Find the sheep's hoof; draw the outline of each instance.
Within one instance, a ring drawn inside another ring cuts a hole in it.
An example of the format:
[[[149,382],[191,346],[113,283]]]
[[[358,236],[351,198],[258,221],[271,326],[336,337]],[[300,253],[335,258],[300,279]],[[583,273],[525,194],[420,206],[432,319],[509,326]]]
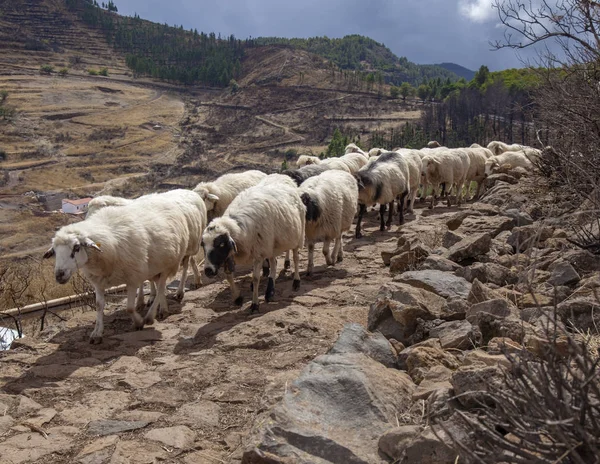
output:
[[[313,274],[312,270],[307,270],[305,274],[306,277],[308,277],[312,276],[312,272]]]
[[[272,301],[275,294],[275,291],[274,282],[273,278],[269,278],[267,287],[265,295],[265,300],[266,302],[270,302]]]
[[[267,277],[270,273],[270,268],[266,266],[263,266],[262,271],[262,275],[263,277]]]
[[[298,291],[300,287],[300,279],[294,279],[293,284],[293,290]]]
[[[92,335],[91,337],[90,335],[89,343],[92,344],[101,344],[102,342],[102,336],[98,336]]]
[[[355,236],[356,239],[359,239],[363,237],[362,233],[358,231],[356,231]]]
[[[344,258],[343,259],[343,255],[338,255],[336,262],[339,263],[341,263],[342,262]]]
[[[197,283],[194,282],[189,285],[189,290],[196,290],[200,288],[201,288],[201,284]]]
[[[147,316],[146,316],[143,321],[144,325],[153,325],[154,323],[154,318]],[[141,326],[134,324],[134,329],[137,330],[141,330],[143,327],[143,325]]]
[[[259,304],[257,303],[252,303],[250,307],[250,314],[253,314],[255,312],[259,312]]]
[[[184,292],[183,291],[179,292],[179,290],[175,295],[175,299],[179,302],[183,300],[184,294]]]
[[[290,269],[291,265],[291,261],[289,260],[285,260],[284,263],[284,269],[286,270]]]
[[[237,306],[241,306],[243,303],[243,298],[240,294],[234,301],[234,302]]]
[[[382,232],[386,230],[386,226],[385,225],[381,225],[380,227],[380,231],[382,231]]]
[[[430,210],[434,208],[434,206],[430,204],[428,207],[429,210],[430,208]]]
[[[254,290],[254,285],[252,281],[250,284],[250,289],[252,293]]]

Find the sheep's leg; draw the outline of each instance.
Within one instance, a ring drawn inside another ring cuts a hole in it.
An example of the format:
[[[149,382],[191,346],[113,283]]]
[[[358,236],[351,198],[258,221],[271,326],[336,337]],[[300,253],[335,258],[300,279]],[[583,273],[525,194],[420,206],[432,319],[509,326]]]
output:
[[[105,301],[104,288],[101,286],[94,286],[95,290],[96,302],[96,306],[97,314],[95,327],[93,331],[90,336],[89,340],[91,344],[97,344],[101,343],[103,334],[103,313],[105,305]]]
[[[260,276],[262,265],[262,261],[255,261],[253,267],[253,279],[252,284],[253,282],[252,295],[252,303],[250,309],[250,313],[257,312],[259,311],[258,295],[258,291],[260,280]]]
[[[398,203],[399,207],[399,225],[403,225],[405,221],[404,220],[404,210],[402,206],[406,197],[408,194],[408,189],[406,192],[405,190],[401,196],[400,202]]]
[[[129,314],[132,320],[133,324],[133,329],[138,330],[142,328],[144,324],[142,317],[136,312],[135,303],[137,288],[129,285],[127,287],[127,303],[126,310]]]
[[[141,309],[145,306],[144,297],[144,282],[141,283],[139,287],[137,296],[136,305],[135,304],[136,309]]]
[[[235,282],[233,273],[227,271],[225,274],[231,290],[232,295],[232,299],[235,305],[241,306],[243,302],[243,296],[242,296],[238,286]]]
[[[393,218],[394,210],[394,203],[393,201],[389,203],[389,207],[388,218],[386,224],[387,229],[389,230],[391,227]],[[401,208],[401,206],[402,205],[398,204],[399,208]]]
[[[156,299],[157,291],[155,283],[152,279],[149,280],[150,288],[150,297],[149,297],[147,305],[150,306],[153,304],[155,299]]]
[[[157,296],[154,301],[152,305],[146,314],[142,323],[139,327],[141,329],[144,324],[151,325],[153,324],[158,312],[158,318],[163,318],[168,308],[166,297],[166,283],[167,277],[161,274],[158,278],[158,282],[156,283],[157,291]]]
[[[334,261],[332,256],[330,252],[330,247],[331,241],[329,240],[325,240],[323,244],[323,247],[322,251],[324,256],[326,260],[326,265],[330,266],[334,264]]]
[[[192,285],[191,284],[190,289],[197,289],[201,287],[202,286],[201,275],[198,268],[195,257],[191,255],[189,263],[191,267],[192,271],[194,275],[194,281]]]
[[[427,183],[425,183],[421,185],[421,189],[422,188],[420,199],[421,202],[425,202],[426,201],[427,191],[429,187]]]
[[[357,223],[355,233],[355,237],[358,239],[362,237],[361,229],[361,225],[362,219],[366,209],[366,205],[360,203],[359,208]]]
[[[334,262],[339,262],[343,261],[343,246],[342,239],[341,235],[337,237],[336,237],[334,246],[332,254],[332,265],[333,263]]]
[[[270,272],[268,280],[267,288],[265,294],[265,302],[272,302],[275,292],[275,285],[274,283],[276,278],[277,264],[277,259],[278,258],[274,257],[269,258]]]
[[[270,270],[269,259],[264,259],[262,266],[262,275],[265,277],[270,275]]]
[[[433,209],[435,205],[437,199],[436,196],[437,191],[439,187],[439,184],[432,184],[431,203],[430,201],[429,209]]]
[[[309,242],[308,245],[308,262],[306,274],[308,276],[312,275],[314,267],[314,251],[315,245],[313,242]]]
[[[290,256],[290,250],[287,250],[285,255],[284,266],[284,270],[286,270],[290,269],[291,265]]]
[[[409,204],[407,212],[409,214],[414,214],[414,206],[416,199],[418,191],[418,187],[412,191],[408,201]]]
[[[380,231],[384,231],[385,229],[385,220],[384,220],[386,209],[386,204],[384,204],[386,203],[380,204],[379,214],[380,216]]]
[[[299,261],[299,252],[298,248],[294,248],[296,249],[293,249],[294,269],[293,291],[294,290],[298,290],[300,287]]]
[[[187,279],[187,274],[189,263],[190,256],[185,256],[183,260],[182,267],[183,267],[178,289],[176,293],[175,298],[180,301],[182,300],[184,295],[185,289],[185,283]]]

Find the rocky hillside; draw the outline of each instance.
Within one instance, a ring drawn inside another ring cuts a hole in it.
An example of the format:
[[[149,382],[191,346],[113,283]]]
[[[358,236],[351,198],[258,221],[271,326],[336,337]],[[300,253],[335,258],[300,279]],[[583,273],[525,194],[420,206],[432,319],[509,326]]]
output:
[[[24,338],[0,356],[0,410],[0,454],[5,463],[225,462],[262,463],[452,463],[457,459],[447,434],[431,427],[433,417],[451,433],[462,433],[461,417],[472,417],[479,406],[479,392],[502,378],[502,369],[508,362],[503,352],[540,354],[548,343],[544,328],[556,305],[559,327],[568,322],[596,344],[598,319],[594,289],[600,285],[600,266],[596,257],[569,244],[563,221],[549,219],[538,181],[515,172],[492,175],[485,197],[460,208],[418,209],[399,230],[378,232],[376,212],[370,213],[362,239],[345,238],[345,262],[328,269],[319,255],[314,277],[304,278],[298,293],[291,290],[291,275],[283,273],[277,282],[276,302],[260,306],[263,313],[249,316],[246,305],[240,309],[231,308],[226,281],[209,282],[201,289],[187,292],[182,304],[171,301],[167,318],[140,332],[129,332],[130,321],[120,301],[112,305],[106,318],[104,343],[96,347],[87,343],[95,315],[92,310],[65,321],[56,321],[37,338]],[[242,291],[249,292],[250,275],[241,271]]]

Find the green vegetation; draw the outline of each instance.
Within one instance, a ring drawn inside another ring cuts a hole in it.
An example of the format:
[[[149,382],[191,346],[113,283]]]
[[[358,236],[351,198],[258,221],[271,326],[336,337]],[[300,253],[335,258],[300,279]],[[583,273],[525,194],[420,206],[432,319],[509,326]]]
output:
[[[89,69],[88,72],[88,74],[94,76],[96,76],[100,73],[97,70],[93,69]]]
[[[6,120],[10,119],[14,116],[15,112],[14,108],[6,105],[6,101],[8,97],[9,93],[4,89],[0,91],[0,117],[2,120]],[[4,159],[6,155],[4,151]]]
[[[405,101],[408,96],[413,95],[415,94],[416,90],[411,84],[407,82],[403,82],[400,86],[399,88],[399,92],[403,99]]]
[[[61,77],[65,77],[69,72],[69,69],[65,67],[62,67],[58,72]]]
[[[439,78],[445,80],[449,78],[453,82],[460,77],[451,71],[435,65],[418,65],[409,61],[406,57],[397,57],[390,49],[370,38],[358,35],[349,35],[342,38],[315,37],[306,39],[273,37],[262,37],[247,41],[250,46],[280,45],[305,50],[324,57],[343,70],[354,70],[374,73],[381,72],[387,83],[398,85],[406,81],[413,85],[417,85],[424,81]]]
[[[45,65],[40,66],[40,74],[50,75],[54,70],[54,68],[52,65],[48,64],[43,64]]]
[[[392,85],[391,87],[390,85],[390,94],[391,98],[396,99],[400,96],[400,88],[396,86]]]
[[[98,73],[99,75],[107,77],[109,75],[108,72],[108,68],[104,67],[103,68],[102,67]]]

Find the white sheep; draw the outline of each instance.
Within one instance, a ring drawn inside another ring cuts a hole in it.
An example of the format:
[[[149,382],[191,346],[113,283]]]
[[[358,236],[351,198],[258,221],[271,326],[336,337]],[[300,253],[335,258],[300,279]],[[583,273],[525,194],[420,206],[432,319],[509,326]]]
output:
[[[476,147],[474,148],[468,148],[464,150],[468,153],[470,163],[466,178],[467,195],[469,194],[471,182],[477,182],[477,189],[474,197],[477,199],[484,193],[485,168],[485,164],[488,158],[487,154],[491,152],[487,149],[482,147]],[[471,200],[467,197],[467,201]]]
[[[360,147],[353,143],[349,143],[345,148],[345,154],[354,153],[358,153],[362,155],[366,158],[370,157],[369,156],[368,153],[364,152]]]
[[[365,155],[358,153],[349,153],[337,158],[331,158],[338,160],[346,165],[350,174],[354,174],[361,168],[368,163],[369,158]]]
[[[162,194],[148,195],[146,199],[122,206],[110,206],[102,209],[83,221],[62,227],[55,235],[50,249],[44,254],[44,259],[56,255],[55,276],[58,283],[65,284],[76,270],[80,269],[95,288],[97,315],[95,328],[90,337],[90,343],[100,343],[103,335],[103,311],[105,304],[104,292],[107,287],[122,284],[127,284],[127,310],[133,321],[135,329],[141,329],[145,324],[153,324],[157,311],[167,310],[166,291],[167,279],[176,274],[183,260],[185,278],[189,257],[198,253],[200,233],[206,225],[206,210],[203,200],[196,194],[188,190],[175,190]],[[157,287],[157,296],[143,319],[135,310],[135,299],[138,288],[146,280],[153,280]]]
[[[319,164],[317,165],[307,165],[302,167],[298,169],[291,169],[283,171],[282,174],[290,177],[295,181],[297,186],[301,185],[305,180],[313,176],[318,175],[323,172],[334,168],[329,164]]]
[[[369,158],[374,157],[381,155],[381,153],[386,152],[387,150],[383,148],[373,148],[369,150],[368,154]]]
[[[340,171],[330,170],[309,179],[302,184],[299,189],[301,198],[306,208],[306,224],[305,233],[308,246],[308,260],[307,275],[311,275],[314,267],[314,244],[323,240],[323,252],[328,266],[343,260],[342,233],[350,229],[357,210],[358,198],[358,191],[356,179],[350,174]],[[330,241],[335,241],[332,254],[330,252]]]
[[[423,170],[424,184],[430,184],[432,187],[432,196],[429,208],[431,209],[435,206],[436,200],[436,194],[441,183],[445,185],[445,189],[449,195],[453,186],[457,189],[457,204],[462,205],[462,192],[470,164],[469,156],[465,150],[457,149],[447,149],[428,155],[423,158]],[[447,202],[449,207],[451,205],[450,196],[448,195]]]
[[[267,174],[257,170],[250,170],[246,172],[225,174],[211,182],[200,182],[193,190],[201,196],[205,203],[209,221],[216,217],[221,216],[236,196],[242,191],[259,183]]]
[[[391,227],[394,200],[400,197],[398,205],[400,226],[404,223],[404,210],[403,206],[410,189],[409,167],[405,157],[396,152],[387,152],[380,155],[376,161],[368,164],[356,173],[359,192],[359,210],[355,234],[356,238],[362,237],[361,230],[361,222],[367,205],[380,204],[380,231],[386,230],[384,226]],[[383,223],[387,203],[390,209],[387,223]]]
[[[443,146],[440,143],[434,140],[435,141],[430,141],[427,143],[427,147],[430,148],[437,148]]]
[[[319,164],[321,163],[321,159],[316,156],[302,155],[297,159],[296,164],[298,168],[308,165],[315,164]]]
[[[500,166],[507,164],[513,168],[522,167],[530,171],[535,166],[522,151],[508,151],[496,156],[493,156],[486,160],[485,167],[485,177],[491,175],[494,169]]]
[[[476,143],[472,143],[474,144],[471,144],[469,148],[483,148],[482,146]]]
[[[306,209],[302,202],[297,187],[285,182],[273,182],[257,185],[242,192],[230,205],[222,217],[214,219],[205,230],[202,236],[202,243],[205,253],[205,273],[209,278],[216,275],[220,267],[224,267],[227,279],[230,285],[234,302],[239,305],[243,300],[238,287],[235,283],[233,273],[236,264],[253,264],[253,291],[251,312],[258,311],[258,289],[261,269],[265,259],[269,259],[270,271],[265,297],[266,302],[271,301],[274,295],[276,272],[276,257],[289,249],[293,250],[294,266],[294,276],[293,289],[297,290],[300,286],[299,265],[299,251],[304,242]]]
[[[491,151],[494,156],[497,156],[503,153],[508,151],[515,152],[522,151],[529,160],[534,163],[541,158],[541,150],[536,149],[525,145],[515,144],[508,144],[498,141],[493,141],[488,144],[487,148]]]
[[[409,176],[410,180],[409,185],[409,194],[407,197],[407,213],[411,214],[414,213],[414,205],[421,181],[421,175],[423,166],[421,154],[418,150],[406,149],[400,149],[395,151],[399,153],[406,159],[409,169]]]
[[[122,206],[130,203],[135,200],[125,198],[107,195],[104,195],[93,198],[88,204],[86,218],[90,217],[96,212],[105,207],[110,206]]]
[[[347,162],[343,161],[342,158],[334,157],[329,157],[331,158],[326,158],[322,160],[319,166],[326,166],[330,168],[330,169],[339,170],[347,172],[351,172],[350,168]],[[343,156],[350,156],[362,158],[362,156],[358,154],[351,154]]]

